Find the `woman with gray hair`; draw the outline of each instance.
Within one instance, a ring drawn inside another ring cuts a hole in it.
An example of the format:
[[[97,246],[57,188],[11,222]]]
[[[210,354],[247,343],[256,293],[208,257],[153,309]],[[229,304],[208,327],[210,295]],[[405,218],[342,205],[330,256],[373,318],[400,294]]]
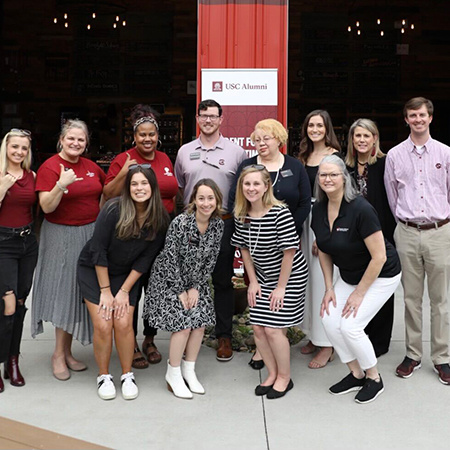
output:
[[[359,196],[342,159],[334,155],[324,157],[320,164],[315,186],[316,202],[313,208],[312,227],[315,233],[319,252],[319,258],[325,281],[325,290],[321,308],[321,316],[325,330],[342,363],[346,363],[351,373],[329,389],[330,394],[339,395],[353,391],[359,391],[355,398],[357,403],[367,403],[376,399],[384,390],[383,383],[377,368],[377,360],[373,346],[364,331],[365,327],[394,292],[400,282],[401,272],[399,259],[394,247],[384,238],[376,211],[363,197]],[[338,266],[339,272],[336,282],[333,286],[333,265]]]
[[[77,262],[80,252],[87,241],[91,238],[98,213],[105,175],[101,168],[89,159],[81,157],[88,147],[89,135],[85,122],[77,119],[68,121],[63,125],[57,145],[58,153],[44,162],[37,172],[36,184],[40,205],[45,215],[40,234],[40,248],[33,291],[32,314],[32,337],[43,332],[43,321],[51,322],[55,327],[56,344],[52,359],[52,374],[59,380],[63,381],[70,378],[69,369],[73,371],[81,371],[86,369],[86,365],[73,357],[71,347],[73,336],[84,345],[92,343],[92,329],[76,278]]]
[[[391,244],[395,245],[393,236],[396,223],[389,206],[384,182],[385,162],[385,155],[380,148],[380,135],[377,125],[371,119],[359,118],[351,125],[348,136],[348,149],[345,161],[351,176],[354,180],[358,192],[376,209],[384,236]],[[388,352],[392,333],[394,314],[394,296],[393,294],[367,326],[365,330],[374,347],[377,357]]]

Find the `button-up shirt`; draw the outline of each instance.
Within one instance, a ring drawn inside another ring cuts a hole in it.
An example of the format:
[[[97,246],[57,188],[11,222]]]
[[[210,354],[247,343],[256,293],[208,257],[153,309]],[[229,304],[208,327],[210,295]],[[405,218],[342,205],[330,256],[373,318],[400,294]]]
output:
[[[175,166],[175,175],[178,181],[179,187],[184,190],[183,202],[186,206],[189,202],[192,191],[197,181],[203,178],[210,178],[216,182],[223,196],[223,209],[227,209],[229,191],[237,170],[242,161],[247,158],[246,151],[221,135],[213,148],[206,148],[200,138],[182,146],[177,155]]]
[[[418,152],[410,137],[390,150],[387,155],[384,179],[389,204],[394,217],[401,220],[419,223],[428,223],[443,220],[450,217],[450,148],[430,137],[424,146],[422,154]]]

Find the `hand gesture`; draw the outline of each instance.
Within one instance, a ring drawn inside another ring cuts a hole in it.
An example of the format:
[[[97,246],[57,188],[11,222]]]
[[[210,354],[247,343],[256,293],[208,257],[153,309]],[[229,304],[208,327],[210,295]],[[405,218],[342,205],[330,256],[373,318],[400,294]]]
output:
[[[321,306],[320,315],[323,319],[325,312],[329,315],[329,305],[331,301],[333,305],[335,308],[337,304],[335,295],[334,288],[331,288],[325,292],[322,302]]]
[[[74,182],[83,180],[83,178],[78,178],[75,173],[72,169],[65,170],[64,164],[60,164],[60,169],[61,167],[59,181],[61,186],[65,189]]]
[[[262,298],[261,288],[258,282],[254,282],[254,283],[250,282],[247,292],[247,298],[249,307],[255,307],[256,305],[256,299],[258,298]]]
[[[109,289],[107,290],[102,290],[100,294],[100,299],[98,311],[98,314],[102,313],[102,318],[106,320],[106,321],[111,320],[113,314],[114,308],[114,298],[110,290]]]
[[[127,173],[129,169],[129,166],[134,164],[138,164],[137,160],[133,159],[131,159],[131,157],[129,153],[126,153],[127,157],[123,167],[122,167],[121,171],[125,173]]]
[[[188,295],[186,291],[184,291],[178,295],[179,299],[183,306],[185,310],[191,309],[189,307],[188,299]]]
[[[6,173],[3,177],[0,173],[0,189],[3,188],[5,192],[9,190],[14,184],[17,180],[17,178],[12,175],[8,173]]]
[[[189,309],[191,309],[197,306],[198,302],[198,298],[199,294],[198,290],[194,288],[192,288],[187,291],[188,301],[188,305]]]
[[[114,319],[118,319],[122,318],[125,314],[125,313],[129,314],[129,293],[126,292],[120,289],[119,290],[114,299]]]
[[[283,308],[285,292],[285,288],[279,287],[278,287],[272,291],[269,296],[270,304],[269,308],[272,311],[278,312],[279,311]]]

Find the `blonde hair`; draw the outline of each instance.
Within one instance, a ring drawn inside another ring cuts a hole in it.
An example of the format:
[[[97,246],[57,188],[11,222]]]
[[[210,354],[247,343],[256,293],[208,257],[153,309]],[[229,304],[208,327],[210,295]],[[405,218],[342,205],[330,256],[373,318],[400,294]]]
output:
[[[349,130],[348,137],[347,156],[346,154],[345,163],[350,167],[355,167],[356,163],[356,151],[353,145],[353,138],[356,128],[359,127],[363,128],[371,133],[372,135],[378,137],[375,141],[375,156],[370,153],[368,161],[369,165],[375,164],[378,158],[382,158],[386,155],[381,151],[379,141],[380,143],[380,137],[378,128],[375,122],[369,119],[364,118],[360,118],[355,121],[351,126]]]
[[[263,195],[262,200],[264,207],[269,208],[276,206],[286,205],[285,203],[276,199],[273,193],[272,182],[269,173],[265,167],[261,169],[259,165],[252,165],[244,168],[239,177],[236,190],[236,198],[234,210],[234,215],[240,222],[244,222],[250,208],[250,204],[243,194],[243,179],[249,174],[258,172],[261,173],[262,181],[268,188]]]
[[[0,151],[0,173],[3,177],[6,173],[8,168],[7,146],[11,137],[24,137],[28,138],[29,143],[28,152],[24,160],[21,164],[21,168],[29,172],[31,168],[32,157],[31,150],[31,136],[27,135],[20,131],[9,131],[4,137],[1,144]]]
[[[62,147],[61,141],[72,128],[76,128],[80,129],[84,132],[86,139],[86,144],[85,151],[88,147],[90,142],[89,130],[85,122],[79,119],[68,119],[62,127],[59,138],[57,144],[57,151],[61,153]]]
[[[222,194],[217,184],[213,180],[208,178],[205,178],[198,181],[194,187],[190,199],[190,201],[186,208],[186,212],[190,214],[195,213],[196,209],[195,199],[199,188],[202,186],[206,186],[210,188],[213,192],[214,196],[216,200],[216,207],[212,214],[211,213],[210,219],[215,217],[219,217],[223,212],[222,208],[223,198]]]
[[[268,118],[270,119],[265,119],[260,121],[256,124],[253,132],[250,137],[253,143],[255,140],[255,130],[260,129],[267,133],[272,134],[274,138],[278,140],[280,147],[284,146],[287,142],[288,138],[288,134],[286,130],[282,124],[278,121],[274,119]]]

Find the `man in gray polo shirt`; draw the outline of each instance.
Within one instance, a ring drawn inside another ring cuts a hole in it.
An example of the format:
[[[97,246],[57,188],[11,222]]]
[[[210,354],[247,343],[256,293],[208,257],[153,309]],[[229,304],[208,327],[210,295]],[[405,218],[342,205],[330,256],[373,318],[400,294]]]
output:
[[[220,126],[223,120],[221,107],[215,100],[203,100],[198,107],[197,122],[200,129],[200,134],[198,138],[191,142],[182,146],[178,153],[175,165],[175,173],[179,187],[183,194],[183,200],[184,206],[188,204],[194,186],[201,178],[211,178],[218,184],[223,196],[223,209],[227,208],[229,191],[238,167],[243,160],[247,158],[246,152],[240,147],[223,137],[220,133]],[[217,356],[218,361],[228,361],[232,359],[233,353],[231,345],[232,325],[232,318],[234,310],[234,304],[232,279],[233,273],[234,248],[229,244],[234,230],[234,222],[231,210],[223,215],[225,227],[218,259],[212,277],[214,289],[214,298],[216,317],[216,336],[219,341]]]

